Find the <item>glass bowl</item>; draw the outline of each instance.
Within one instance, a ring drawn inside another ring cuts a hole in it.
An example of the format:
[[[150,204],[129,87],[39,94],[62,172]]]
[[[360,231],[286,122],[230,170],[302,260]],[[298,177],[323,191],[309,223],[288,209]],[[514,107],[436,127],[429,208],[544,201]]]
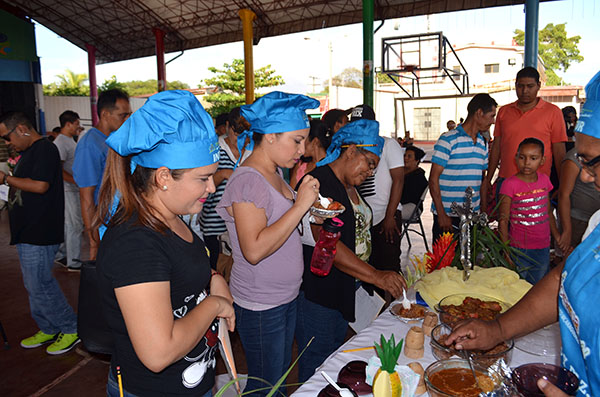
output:
[[[333,218],[339,215],[345,211],[346,210],[344,206],[342,205],[340,209],[334,210],[328,210],[311,206],[310,209],[310,213],[315,216],[317,216],[323,218],[329,218],[327,219]]]
[[[468,361],[464,359],[454,358],[446,360],[439,360],[428,366],[425,372],[424,379],[430,397],[478,397],[481,390],[475,386],[475,382],[472,376]],[[490,391],[498,386],[502,381],[502,377],[494,372],[491,377],[487,376],[486,381]],[[457,389],[453,391],[439,385],[437,381],[440,377],[445,378],[454,375],[454,379],[447,378]],[[475,362],[473,362],[474,369],[478,375],[488,374],[488,370]],[[484,382],[482,378],[479,378],[480,382]]]
[[[568,395],[575,395],[579,385],[579,379],[570,371],[562,367],[550,364],[540,363],[531,363],[520,366],[514,369],[512,373],[512,379],[520,393],[525,397],[531,397],[544,396],[537,386],[538,379],[543,378],[558,387]]]
[[[512,358],[514,347],[514,342],[512,339],[502,343],[489,351],[471,350],[473,361],[485,368],[487,368],[502,358],[508,366]],[[444,360],[454,356],[460,357],[460,352],[451,347],[447,346],[443,343],[444,337],[452,332],[452,329],[446,324],[440,324],[432,330],[430,343],[433,355],[439,360]]]
[[[469,293],[460,293],[447,296],[441,299],[436,308],[440,315],[440,321],[453,327],[459,322],[468,319],[476,318],[493,320],[501,313],[502,313],[509,309],[512,306],[495,298],[479,294]],[[470,307],[460,311],[460,313],[450,310],[446,306],[452,305],[457,306],[462,305],[466,298],[471,298],[485,302],[494,302],[498,305],[483,304],[486,306],[495,306],[494,309],[499,309],[499,311],[483,308],[477,311]]]
[[[342,383],[348,385],[349,388],[359,395],[366,395],[372,393],[372,387],[366,383],[366,372],[367,362],[356,360],[357,361],[352,361],[346,364],[340,371],[337,378],[338,384]]]
[[[411,321],[420,321],[424,319],[425,314],[427,311],[426,307],[415,303],[411,303],[410,313],[406,313],[401,303],[398,303],[390,306],[390,313],[395,317],[407,323]]]

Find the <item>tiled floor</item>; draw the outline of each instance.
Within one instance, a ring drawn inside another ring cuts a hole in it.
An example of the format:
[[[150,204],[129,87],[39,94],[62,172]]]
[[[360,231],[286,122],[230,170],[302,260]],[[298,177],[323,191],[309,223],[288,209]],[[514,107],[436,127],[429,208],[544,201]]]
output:
[[[20,340],[36,332],[37,328],[30,315],[26,291],[23,284],[16,250],[14,246],[9,246],[9,234],[8,217],[6,211],[1,211],[0,219],[0,320],[8,336],[10,347],[7,351],[0,346],[0,396],[18,397],[23,396],[106,396],[105,388],[108,365],[101,357],[90,355],[81,348],[60,356],[48,356],[42,348],[24,349],[19,346]],[[57,266],[53,271],[68,299],[76,311],[80,274],[67,271]],[[414,254],[423,254],[425,250],[421,237],[412,234],[412,247],[409,251],[406,240],[403,240],[403,264],[408,263],[408,258]],[[239,372],[246,373],[246,366],[241,345],[237,336],[233,334],[232,341]],[[431,233],[432,217],[429,210],[430,200],[428,196],[422,218],[428,237],[428,241],[431,245]],[[298,377],[293,371],[288,380],[293,383]],[[223,366],[219,362],[219,374],[224,372]],[[422,166],[429,172],[429,163]]]

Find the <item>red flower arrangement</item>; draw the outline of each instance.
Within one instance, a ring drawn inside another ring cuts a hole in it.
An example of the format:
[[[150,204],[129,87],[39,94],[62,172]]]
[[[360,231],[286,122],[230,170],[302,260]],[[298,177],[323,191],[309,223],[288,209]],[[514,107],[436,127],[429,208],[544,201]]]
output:
[[[436,240],[436,241],[433,245],[433,252],[430,251],[426,253],[427,258],[426,267],[428,273],[431,273],[432,271],[446,267],[450,265],[454,259],[457,242],[453,237],[453,233],[446,232]]]

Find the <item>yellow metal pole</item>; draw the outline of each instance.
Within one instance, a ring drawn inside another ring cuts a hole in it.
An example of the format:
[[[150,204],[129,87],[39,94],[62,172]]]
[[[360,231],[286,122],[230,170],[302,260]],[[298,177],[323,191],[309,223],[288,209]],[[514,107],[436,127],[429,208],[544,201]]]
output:
[[[244,50],[245,78],[245,86],[246,104],[252,104],[254,101],[254,80],[253,57],[253,27],[252,22],[256,19],[256,15],[251,9],[240,9],[239,14],[242,21],[243,30]]]

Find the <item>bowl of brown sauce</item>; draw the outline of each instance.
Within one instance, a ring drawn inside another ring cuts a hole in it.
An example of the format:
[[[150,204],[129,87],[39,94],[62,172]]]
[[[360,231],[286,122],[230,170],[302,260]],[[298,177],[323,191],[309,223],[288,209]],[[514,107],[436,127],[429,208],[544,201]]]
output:
[[[476,397],[483,392],[492,392],[502,379],[498,376],[489,374],[486,368],[474,362],[473,366],[477,377],[477,381],[474,377],[467,360],[456,358],[437,361],[426,368],[424,378],[427,389],[431,397]]]

